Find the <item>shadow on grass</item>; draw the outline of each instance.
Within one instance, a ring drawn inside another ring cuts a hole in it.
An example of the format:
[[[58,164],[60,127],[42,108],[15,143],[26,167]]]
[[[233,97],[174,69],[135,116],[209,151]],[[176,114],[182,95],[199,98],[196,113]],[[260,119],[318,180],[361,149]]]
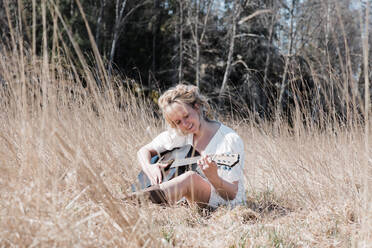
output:
[[[272,220],[286,215],[293,211],[293,208],[289,207],[283,200],[278,199],[274,193],[270,191],[265,191],[256,193],[246,199],[246,204],[244,205],[235,206],[234,208],[222,207],[214,208],[208,207],[202,208],[198,208],[198,212],[200,216],[207,219],[226,214],[227,213],[238,216],[240,220],[244,223],[254,223],[263,220],[271,219]]]

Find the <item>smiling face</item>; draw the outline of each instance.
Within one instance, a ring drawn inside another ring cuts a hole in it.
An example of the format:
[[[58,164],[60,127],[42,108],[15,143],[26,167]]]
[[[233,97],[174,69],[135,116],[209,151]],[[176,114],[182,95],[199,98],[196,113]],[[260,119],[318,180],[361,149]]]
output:
[[[184,134],[197,133],[200,129],[201,121],[199,112],[197,106],[193,107],[187,104],[176,102],[174,102],[167,107],[165,111],[167,121],[169,122],[171,126],[176,128]]]

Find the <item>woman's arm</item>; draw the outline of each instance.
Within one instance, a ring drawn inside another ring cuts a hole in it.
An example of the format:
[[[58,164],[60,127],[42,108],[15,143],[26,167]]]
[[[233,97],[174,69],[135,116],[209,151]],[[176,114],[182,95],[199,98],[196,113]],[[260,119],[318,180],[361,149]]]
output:
[[[180,147],[185,144],[186,137],[182,136],[174,136],[168,131],[164,131],[156,137],[149,143],[138,150],[137,155],[138,160],[143,170],[150,180],[153,185],[162,183],[162,177],[160,168],[164,168],[169,165],[164,163],[159,162],[155,164],[151,164],[151,158],[156,155],[160,152],[171,150],[176,147]]]
[[[151,164],[151,158],[157,154],[157,152],[148,144],[138,150],[137,154],[137,158],[144,172],[148,177],[150,180],[152,185],[158,184],[161,183],[162,179],[161,171],[160,170],[159,165],[158,163],[154,164]]]
[[[198,164],[205,175],[216,190],[220,196],[226,200],[233,200],[235,197],[237,193],[238,189],[238,181],[235,181],[231,183],[218,176],[217,169],[218,168],[216,163],[207,155],[208,156],[203,156],[198,162]]]
[[[235,181],[231,183],[225,180],[218,176],[214,180],[210,180],[211,183],[214,187],[220,196],[226,200],[231,200],[235,199],[236,195],[238,191],[238,181]]]

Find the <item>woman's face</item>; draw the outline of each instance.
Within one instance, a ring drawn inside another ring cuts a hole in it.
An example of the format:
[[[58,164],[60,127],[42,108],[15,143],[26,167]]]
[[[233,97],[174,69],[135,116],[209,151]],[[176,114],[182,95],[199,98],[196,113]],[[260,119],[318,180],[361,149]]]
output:
[[[200,115],[198,109],[194,107],[194,108],[187,104],[180,103],[176,102],[175,102],[170,105],[166,108],[166,113],[169,119],[183,134],[187,134],[194,133],[198,132],[200,128]]]

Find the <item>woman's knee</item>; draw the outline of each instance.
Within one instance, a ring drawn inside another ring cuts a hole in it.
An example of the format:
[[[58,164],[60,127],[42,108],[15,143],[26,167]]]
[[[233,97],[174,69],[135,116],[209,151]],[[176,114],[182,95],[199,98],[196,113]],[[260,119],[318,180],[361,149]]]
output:
[[[197,173],[193,171],[187,172],[186,176],[188,180],[187,181],[187,192],[185,195],[185,197],[193,202],[196,202],[206,204],[208,203],[210,196],[211,189],[210,184]]]
[[[198,182],[196,181],[202,180],[202,178],[199,174],[194,171],[188,171],[184,173],[184,180],[188,182],[189,183]]]
[[[186,195],[188,196],[193,195],[198,193],[196,192],[201,190],[204,191],[204,184],[207,184],[203,178],[197,173],[193,171],[189,171],[183,174],[185,174],[184,182],[186,183],[187,192]]]

